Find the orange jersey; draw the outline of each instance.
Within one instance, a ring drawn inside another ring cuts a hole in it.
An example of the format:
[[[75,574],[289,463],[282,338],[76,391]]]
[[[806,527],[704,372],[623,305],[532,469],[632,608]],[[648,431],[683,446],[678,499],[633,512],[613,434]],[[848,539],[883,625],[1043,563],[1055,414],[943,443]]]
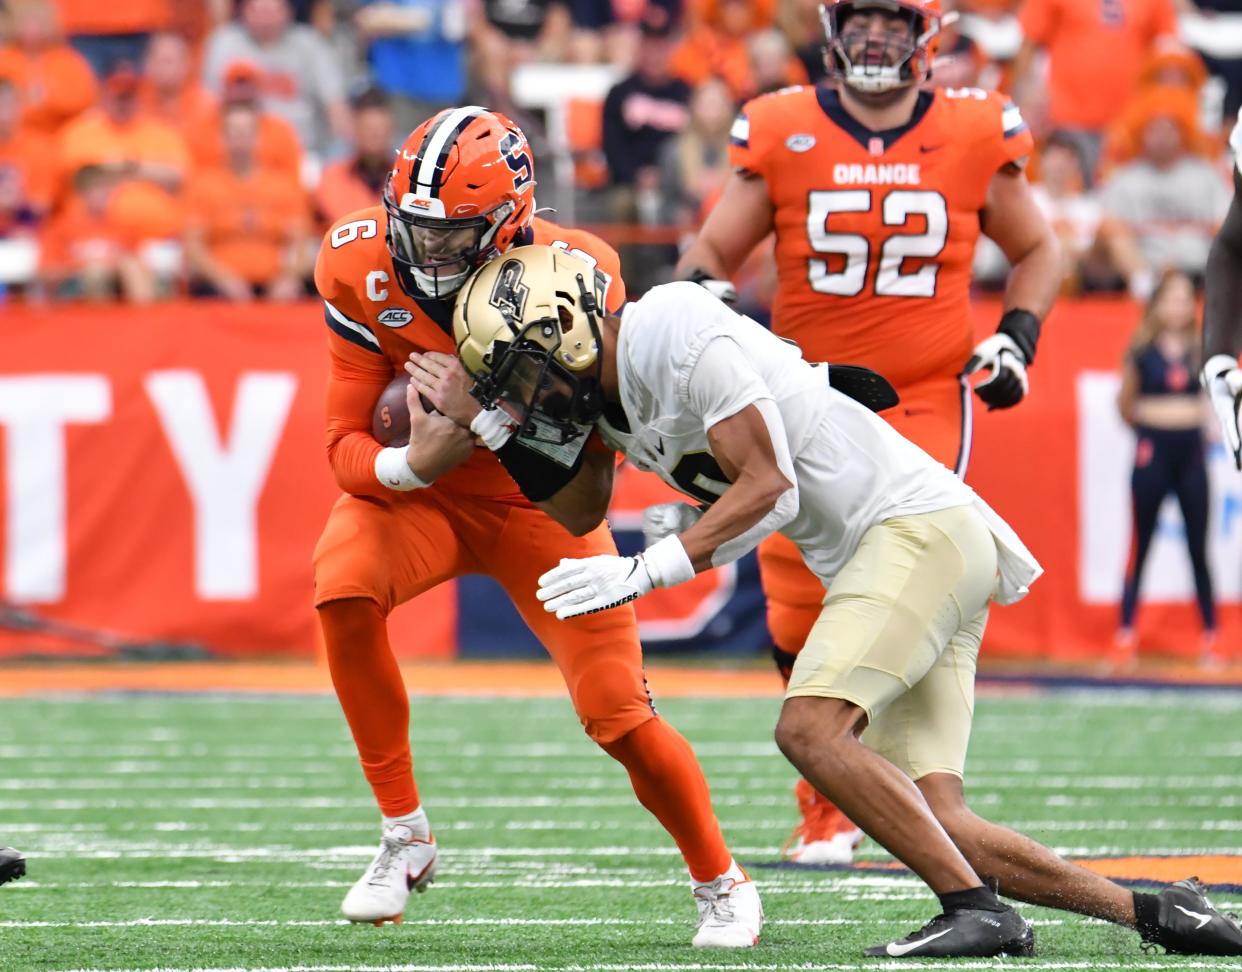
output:
[[[316,264],[315,281],[325,306],[332,360],[328,397],[328,457],[340,488],[352,494],[378,496],[395,503],[410,495],[386,489],[375,477],[374,463],[381,446],[371,435],[372,410],[381,392],[414,351],[456,353],[451,333],[452,301],[416,301],[402,290],[385,241],[386,215],[382,206],[373,206],[339,219],[327,233]],[[610,313],[617,311],[626,299],[617,253],[600,239],[584,231],[563,228],[538,218],[533,221],[533,239],[525,242],[564,247],[596,262],[610,280],[605,302]],[[527,503],[497,458],[483,447],[473,457],[436,481],[434,488]]]
[[[774,212],[778,282],[772,317],[774,332],[797,342],[808,359],[847,361],[875,368],[900,388],[928,377],[959,373],[973,345],[969,300],[972,261],[990,181],[997,170],[1030,154],[1033,142],[1017,109],[1002,96],[977,89],[941,89],[920,93],[911,122],[899,129],[873,133],[847,114],[832,87],[789,88],[747,102],[734,125],[729,156],[734,167],[763,177]]]

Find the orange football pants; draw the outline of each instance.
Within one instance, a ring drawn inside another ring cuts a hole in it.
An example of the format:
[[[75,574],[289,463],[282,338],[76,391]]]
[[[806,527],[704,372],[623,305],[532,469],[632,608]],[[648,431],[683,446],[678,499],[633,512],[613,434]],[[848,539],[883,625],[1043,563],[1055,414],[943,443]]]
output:
[[[540,510],[487,498],[448,494],[433,487],[405,495],[393,502],[344,495],[335,504],[314,555],[315,596],[332,679],[357,747],[364,773],[385,816],[401,816],[419,807],[410,747],[408,694],[387,637],[386,616],[395,606],[445,581],[470,572],[496,578],[558,666],[585,732],[626,768],[639,801],[660,820],[676,842],[696,880],[710,880],[727,870],[731,860],[712,807],[706,780],[688,741],[656,714],[645,684],[637,625],[632,605],[560,622],[536,600],[537,578],[563,559],[617,553],[606,524],[577,539]]]
[[[963,476],[969,451],[970,422],[968,388],[956,375],[942,377],[898,390],[901,400],[897,406],[880,414],[898,431],[951,470]],[[824,585],[806,566],[796,546],[782,535],[774,534],[759,544],[758,557],[762,584],[765,594],[768,624],[775,646],[786,654],[795,655],[801,650],[822,609],[825,593]]]

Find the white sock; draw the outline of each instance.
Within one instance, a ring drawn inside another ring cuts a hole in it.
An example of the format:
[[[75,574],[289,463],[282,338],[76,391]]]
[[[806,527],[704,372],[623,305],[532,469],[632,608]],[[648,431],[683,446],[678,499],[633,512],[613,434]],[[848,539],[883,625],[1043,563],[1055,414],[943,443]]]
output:
[[[395,826],[403,826],[409,829],[413,837],[424,839],[430,838],[430,827],[426,814],[421,805],[409,814],[396,817],[382,816],[382,825],[385,830]]]
[[[729,868],[722,874],[710,881],[704,882],[700,882],[691,877],[691,883],[692,887],[696,887],[713,883],[721,877],[727,877],[739,883],[749,880],[748,876],[740,867],[734,859],[731,859]]]

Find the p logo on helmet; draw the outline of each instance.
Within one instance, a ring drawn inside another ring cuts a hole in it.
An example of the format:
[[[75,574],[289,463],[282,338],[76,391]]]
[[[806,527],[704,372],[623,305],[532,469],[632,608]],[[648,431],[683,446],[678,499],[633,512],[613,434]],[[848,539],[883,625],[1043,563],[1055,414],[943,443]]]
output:
[[[601,326],[604,314],[602,296],[608,284],[603,274],[590,264],[560,248],[534,245],[514,248],[503,259],[490,262],[470,279],[457,299],[453,321],[453,335],[464,369],[476,380],[474,394],[487,407],[499,407],[518,422],[522,435],[564,443],[582,435],[582,428],[595,423],[603,404],[599,389]]]

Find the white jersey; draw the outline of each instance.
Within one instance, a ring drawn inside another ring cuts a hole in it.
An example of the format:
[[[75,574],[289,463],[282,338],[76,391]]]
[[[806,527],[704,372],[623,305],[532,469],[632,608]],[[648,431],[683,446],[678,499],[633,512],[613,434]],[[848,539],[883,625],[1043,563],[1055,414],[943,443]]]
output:
[[[779,338],[749,318],[737,314],[695,283],[681,282],[658,286],[623,310],[616,354],[621,403],[629,429],[601,419],[600,434],[639,468],[654,471],[681,492],[710,504],[730,485],[709,451],[708,429],[753,404],[772,403],[779,414],[778,462],[787,448],[796,487],[797,507],[779,530],[800,548],[808,567],[827,585],[853,554],[867,529],[887,519],[965,505],[977,505],[997,537],[1002,583],[996,599],[1004,604],[1019,598],[1041,570],[1012,531],[968,486],[868,409],[828,386],[828,366],[808,364],[796,346]],[[742,548],[724,559],[732,560],[746,551]]]

